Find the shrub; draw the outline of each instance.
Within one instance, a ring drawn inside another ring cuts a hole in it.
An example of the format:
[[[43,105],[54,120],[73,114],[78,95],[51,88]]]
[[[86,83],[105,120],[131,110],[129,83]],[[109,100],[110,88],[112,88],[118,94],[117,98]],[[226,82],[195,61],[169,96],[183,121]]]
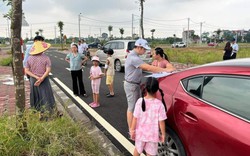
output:
[[[10,55],[9,57],[5,57],[0,59],[0,66],[10,66],[12,62],[12,58]]]

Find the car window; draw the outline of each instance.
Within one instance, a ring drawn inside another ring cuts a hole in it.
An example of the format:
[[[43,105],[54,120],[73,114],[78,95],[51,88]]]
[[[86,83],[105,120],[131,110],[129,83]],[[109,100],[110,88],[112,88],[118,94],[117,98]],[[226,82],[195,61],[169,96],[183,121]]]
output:
[[[196,96],[200,97],[201,93],[201,89],[203,81],[203,77],[195,77],[197,78],[192,78],[188,80],[185,81],[187,81],[186,90],[192,94]]]
[[[113,49],[117,49],[118,47],[118,43],[116,42],[112,42],[110,48]]]
[[[107,43],[104,47],[104,49],[109,49],[110,47],[110,43]]]
[[[128,42],[128,48],[126,49],[130,50],[134,50],[133,49],[135,45],[135,42]]]
[[[124,43],[122,42],[118,42],[117,45],[117,49],[124,49]]]
[[[243,78],[237,77],[218,77],[208,76],[206,77],[205,77],[203,86],[202,99],[203,99],[219,107],[224,109],[245,119],[250,120],[250,79]]]

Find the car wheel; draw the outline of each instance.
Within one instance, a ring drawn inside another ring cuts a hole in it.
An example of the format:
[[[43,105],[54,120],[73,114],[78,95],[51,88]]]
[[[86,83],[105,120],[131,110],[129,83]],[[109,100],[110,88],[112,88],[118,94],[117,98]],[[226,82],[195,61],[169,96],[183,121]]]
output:
[[[179,138],[173,130],[168,127],[167,127],[165,143],[159,143],[158,146],[158,156],[186,156],[186,154],[183,146]]]
[[[116,60],[115,63],[115,70],[119,72],[122,72],[123,70],[123,68],[122,68],[120,60]]]

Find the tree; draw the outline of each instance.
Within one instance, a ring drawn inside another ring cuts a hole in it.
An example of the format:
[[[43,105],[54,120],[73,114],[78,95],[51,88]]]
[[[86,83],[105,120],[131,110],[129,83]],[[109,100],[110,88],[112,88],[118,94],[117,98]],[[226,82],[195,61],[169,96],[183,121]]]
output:
[[[63,45],[62,41],[63,33],[62,35],[64,23],[61,21],[60,21],[56,24],[58,24],[60,35],[61,48],[63,49]]]
[[[151,31],[152,35],[151,34],[152,41],[154,39],[154,35],[155,29],[152,29]]]
[[[143,21],[143,17],[144,9],[143,2],[144,4],[145,0],[139,0],[140,4],[141,16],[140,22],[141,32],[142,37],[144,40],[144,34]]]
[[[11,44],[11,50],[13,62],[13,73],[15,88],[16,109],[17,117],[17,124],[16,122],[17,127],[23,136],[24,134],[25,136],[25,132],[27,132],[27,123],[23,118],[23,114],[25,110],[25,97],[24,76],[22,60],[21,43],[21,35],[22,15],[22,1],[20,0],[12,0],[11,3],[12,8],[11,15]]]
[[[123,28],[118,29],[120,30],[121,38],[123,38],[124,30]]]
[[[42,37],[43,29],[40,29],[38,30]]]
[[[39,35],[39,31],[37,31],[35,33],[37,37]]]
[[[113,30],[113,26],[109,25],[108,28],[110,38],[111,40],[111,31]]]

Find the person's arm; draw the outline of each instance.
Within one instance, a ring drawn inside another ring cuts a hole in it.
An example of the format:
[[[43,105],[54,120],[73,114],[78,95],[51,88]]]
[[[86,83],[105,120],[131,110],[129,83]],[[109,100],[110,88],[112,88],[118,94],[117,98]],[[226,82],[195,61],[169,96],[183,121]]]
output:
[[[171,72],[177,69],[174,68],[176,67],[170,66],[166,68],[162,68],[153,66],[146,63],[142,64],[138,67],[141,68],[143,70],[155,73],[162,72]]]
[[[87,62],[88,58],[87,56],[86,58],[85,54],[82,60],[82,64],[85,64],[83,63]]]
[[[30,68],[25,67],[25,73],[34,78],[38,80],[39,78],[39,77],[32,73],[29,69]]]
[[[160,141],[164,143],[165,141],[166,136],[165,131],[166,133],[165,129],[166,131],[165,126],[165,121],[163,120],[161,121],[159,121],[160,130],[161,132]]]
[[[34,85],[37,86],[39,86],[49,74],[51,70],[51,67],[46,67],[46,70],[42,77],[39,77],[37,81],[36,81]]]
[[[108,59],[107,58],[106,63],[104,69],[104,75],[106,75],[107,70],[110,63]]]
[[[131,127],[129,130],[130,138],[133,140],[135,140],[135,130],[137,122],[137,118],[135,117],[133,117]]]
[[[70,54],[66,55],[65,60],[66,61],[69,63],[70,63],[70,60],[69,55]]]

